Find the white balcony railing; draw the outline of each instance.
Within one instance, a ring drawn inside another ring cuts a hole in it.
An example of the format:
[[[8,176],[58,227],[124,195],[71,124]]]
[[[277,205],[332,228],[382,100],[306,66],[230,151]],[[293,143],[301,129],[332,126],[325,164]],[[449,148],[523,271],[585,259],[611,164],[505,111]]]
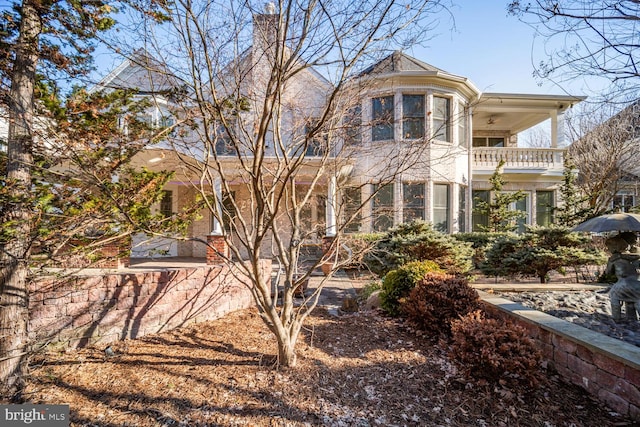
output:
[[[558,148],[502,148],[474,147],[472,151],[473,161],[473,167],[480,169],[495,169],[502,159],[505,161],[504,167],[518,169],[551,169],[562,170],[565,150]]]

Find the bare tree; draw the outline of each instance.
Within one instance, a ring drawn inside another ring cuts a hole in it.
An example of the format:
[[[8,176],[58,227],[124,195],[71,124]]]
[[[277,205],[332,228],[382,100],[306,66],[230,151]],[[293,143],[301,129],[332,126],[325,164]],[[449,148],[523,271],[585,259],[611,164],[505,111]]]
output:
[[[519,144],[521,140],[522,146],[534,148],[549,148],[551,145],[551,138],[550,133],[548,128],[540,126],[537,126],[525,132],[519,142]]]
[[[546,0],[524,1],[517,0],[509,3],[508,8],[510,13],[517,16],[524,22],[530,24],[543,39],[547,58],[540,61],[536,68],[535,74],[542,78],[555,77],[565,81],[584,76],[605,77],[617,85],[619,89],[627,88],[637,91],[637,79],[640,75],[637,58],[640,45],[637,36],[637,23],[640,18],[640,4],[634,0],[596,1],[580,0],[562,0],[550,1]]]
[[[612,116],[612,112],[618,105],[601,106],[588,113],[573,116],[567,123],[567,128],[574,142],[568,152],[576,168],[579,172],[577,185],[588,197],[588,207],[594,215],[602,214],[609,210],[613,199],[623,184],[626,177],[637,174],[638,170],[637,163],[640,141],[638,137],[638,118],[639,108],[638,104],[634,103],[620,112]]]
[[[359,134],[362,123],[361,96],[384,79],[377,78],[384,68],[365,68],[388,55],[392,49],[413,45],[428,36],[438,13],[448,11],[442,1],[425,1],[405,3],[383,0],[356,3],[328,2],[281,2],[255,7],[249,2],[194,2],[181,0],[168,4],[163,12],[168,19],[164,25],[145,27],[145,51],[161,65],[157,71],[169,72],[184,85],[185,97],[176,100],[175,116],[190,127],[189,135],[171,139],[172,147],[192,174],[196,188],[206,202],[220,233],[231,250],[226,259],[239,278],[246,277],[262,318],[277,339],[280,365],[293,366],[296,362],[295,345],[305,319],[316,306],[324,282],[300,304],[294,302],[294,292],[320,264],[337,268],[352,255],[344,243],[344,232],[365,214],[361,209],[404,172],[415,170],[428,171],[434,162],[452,161],[453,147],[433,148],[426,134],[402,144],[388,143],[364,145]],[[304,266],[300,259],[304,241],[323,239],[326,248],[322,258]],[[370,126],[383,132],[398,121],[389,112],[387,99],[379,99],[381,113]],[[279,273],[275,281],[259,267],[263,258],[274,259]],[[368,194],[358,190],[372,183],[374,190]],[[354,169],[364,180],[349,180]],[[394,55],[389,55],[387,66],[393,66]]]

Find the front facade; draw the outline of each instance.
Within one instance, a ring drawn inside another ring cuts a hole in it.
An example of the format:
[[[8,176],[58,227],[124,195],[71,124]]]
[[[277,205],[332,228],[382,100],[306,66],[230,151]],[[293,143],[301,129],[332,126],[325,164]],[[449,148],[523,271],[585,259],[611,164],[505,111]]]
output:
[[[502,160],[507,191],[525,191],[526,198],[512,207],[527,213],[521,225],[546,225],[552,221],[552,208],[560,203],[558,192],[563,173],[563,115],[566,110],[581,101],[582,97],[493,93],[483,93],[467,78],[454,75],[400,52],[395,52],[362,72],[356,83],[365,89],[357,93],[357,101],[351,109],[350,129],[336,146],[349,149],[354,155],[333,175],[324,177],[316,182],[310,202],[301,213],[301,221],[306,229],[301,244],[313,249],[320,247],[323,237],[335,235],[346,215],[355,218],[343,230],[350,233],[383,231],[395,225],[417,219],[431,222],[437,230],[447,233],[477,231],[488,219],[473,212],[473,200],[491,198],[489,179]],[[142,152],[135,161],[138,166],[176,170],[175,179],[166,186],[165,198],[155,209],[168,213],[175,212],[195,198],[193,183],[199,179],[184,166],[185,151],[178,154],[167,146],[160,145]],[[286,94],[291,111],[283,116],[282,127],[291,126],[300,113],[311,116],[320,107],[331,86],[313,70],[307,70],[288,86]],[[145,86],[142,95],[154,97],[149,119],[160,126],[173,123],[165,98],[140,76],[149,76],[148,67],[128,61],[106,77],[97,88]],[[137,236],[133,240],[132,257],[152,257],[173,256],[206,257],[206,246],[193,241]],[[550,148],[518,148],[518,134],[546,120],[551,120]],[[208,235],[224,233],[225,225],[204,210],[201,219],[192,222],[188,233],[197,240],[206,240]],[[314,159],[322,157],[322,152],[308,150],[305,168],[294,179],[301,189],[310,184],[317,173]],[[215,145],[217,159],[228,171],[238,167],[235,151],[226,146],[222,137]],[[252,65],[251,77],[242,81],[246,93],[260,93],[264,83],[259,72],[260,60]],[[245,198],[246,187],[239,178],[227,186],[228,196],[238,200]],[[273,139],[263,142],[269,156],[276,158],[279,154]],[[258,54],[252,50],[234,63],[241,67]],[[268,15],[258,15],[255,27],[264,29],[269,23]],[[261,99],[248,97],[253,109],[260,105]],[[172,83],[165,78],[158,85],[164,87]],[[254,49],[262,44],[254,37]],[[215,183],[210,191],[220,191]],[[202,161],[194,154],[193,162]]]

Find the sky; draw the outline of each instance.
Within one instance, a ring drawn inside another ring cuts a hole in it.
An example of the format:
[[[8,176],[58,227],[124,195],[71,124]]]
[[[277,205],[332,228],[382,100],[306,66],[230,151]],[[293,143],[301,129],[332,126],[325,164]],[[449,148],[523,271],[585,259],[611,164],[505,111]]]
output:
[[[517,93],[570,95],[588,95],[592,90],[602,86],[602,82],[576,80],[560,85],[547,81],[541,85],[533,76],[534,64],[545,58],[543,40],[539,37],[534,41],[534,29],[507,13],[508,0],[453,0],[457,2],[451,9],[453,20],[444,16],[435,30],[435,34],[423,47],[417,46],[406,53],[450,73],[469,78],[482,92],[502,92]]]
[[[411,48],[406,53],[450,73],[469,78],[482,92],[497,92],[568,95],[589,95],[590,91],[588,85],[592,88],[602,87],[601,83],[577,81],[560,85],[547,81],[541,83],[533,77],[534,63],[544,58],[544,42],[539,36],[534,43],[534,30],[514,16],[508,16],[507,11],[508,0],[451,0],[455,3],[450,9],[452,16],[445,14],[439,17],[439,22],[434,29],[434,33],[424,45]],[[95,58],[99,69],[92,78],[101,78],[121,61],[108,54]]]

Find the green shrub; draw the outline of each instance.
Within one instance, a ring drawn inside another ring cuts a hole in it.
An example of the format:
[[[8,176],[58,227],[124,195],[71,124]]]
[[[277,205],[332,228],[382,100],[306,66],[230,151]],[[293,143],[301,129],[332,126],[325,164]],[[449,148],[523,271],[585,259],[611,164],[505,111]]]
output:
[[[457,241],[452,235],[446,234],[433,230],[431,224],[421,221],[416,221],[406,224],[401,224],[391,229],[380,238],[375,245],[364,257],[363,261],[371,271],[382,277],[391,271],[411,261],[424,260],[432,260],[447,272],[453,274],[466,274],[472,267],[473,250],[469,243]]]
[[[401,305],[401,312],[406,316],[408,320],[418,328],[433,335],[450,335],[450,327],[451,321],[479,308],[479,297],[477,291],[468,285],[468,280],[462,277],[436,273],[428,273],[413,289]]]
[[[386,274],[382,283],[382,290],[380,294],[380,298],[381,308],[391,315],[397,317],[400,313],[400,306],[402,299],[406,298],[419,281],[423,279],[427,273],[434,272],[444,272],[434,261],[415,261],[406,264]]]
[[[481,311],[476,311],[451,322],[452,339],[450,349],[450,357],[467,377],[513,387],[534,387],[538,385],[543,377],[540,365],[542,358],[541,353],[531,338],[527,336],[525,329],[515,324],[494,319],[485,318]]]
[[[463,242],[470,243],[474,252],[472,260],[473,260],[473,268],[480,268],[481,263],[485,261],[485,256],[486,252],[496,240],[500,237],[508,235],[508,233],[500,232],[470,232],[468,233],[458,233],[451,235],[457,240]]]
[[[549,227],[531,227],[523,235],[509,235],[498,238],[487,252],[485,261],[480,266],[483,273],[489,276],[497,276],[510,277],[514,276],[533,277],[538,277],[541,283],[547,283],[550,271],[563,272],[566,267],[577,267],[583,265],[594,265],[606,263],[605,254],[593,244],[591,238],[580,233],[571,232],[567,227],[551,226]]]

